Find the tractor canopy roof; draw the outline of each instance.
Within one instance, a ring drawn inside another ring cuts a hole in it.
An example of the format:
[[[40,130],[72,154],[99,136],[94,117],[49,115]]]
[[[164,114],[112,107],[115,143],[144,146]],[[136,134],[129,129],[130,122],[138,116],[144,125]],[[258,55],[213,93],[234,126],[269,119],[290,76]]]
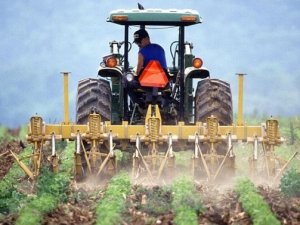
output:
[[[182,10],[174,9],[163,10],[161,9],[142,9],[144,10],[137,9],[133,9],[129,10],[119,9],[120,10],[115,10],[111,12],[106,22],[110,22],[122,25],[151,25],[174,26],[187,26],[197,24],[202,22],[202,18],[198,15],[200,14],[195,10],[187,9],[180,9]]]

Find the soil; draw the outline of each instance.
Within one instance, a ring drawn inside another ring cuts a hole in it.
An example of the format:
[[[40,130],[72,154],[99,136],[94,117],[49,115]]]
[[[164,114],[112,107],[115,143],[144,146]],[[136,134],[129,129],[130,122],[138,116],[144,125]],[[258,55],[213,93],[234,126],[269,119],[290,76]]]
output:
[[[174,216],[171,210],[172,193],[167,189],[160,186],[146,187],[140,186],[133,186],[132,192],[126,199],[127,207],[123,217],[122,225],[173,225]],[[198,220],[199,224],[208,225],[219,224],[223,225],[228,224],[232,225],[241,224],[245,225],[252,224],[251,218],[247,214],[238,200],[238,195],[234,192],[232,187],[220,188],[222,187],[204,186],[197,184],[197,190],[202,197],[204,208],[204,212],[199,215]],[[78,187],[75,182],[72,186],[68,202],[60,204],[56,210],[44,216],[44,225],[61,224],[61,225],[74,224],[82,224],[91,225],[96,223],[96,202],[100,200],[104,192],[105,184],[95,188]],[[258,190],[270,207],[274,214],[280,220],[282,224],[293,225],[300,224],[300,198],[289,198],[282,195],[280,191],[266,186],[259,186]],[[0,140],[0,155],[10,150],[18,153],[23,150],[18,140],[14,141]],[[0,179],[2,179],[13,163],[13,158],[8,154],[0,156]],[[15,223],[17,215],[8,215],[0,220],[0,225],[7,225]]]
[[[12,151],[17,154],[19,154],[23,149],[22,145],[24,145],[22,142],[14,140],[15,141],[0,140],[0,179],[2,179],[9,170],[11,167],[14,161],[14,158],[11,156],[10,151]]]
[[[296,225],[300,224],[300,198],[288,198],[284,196],[283,195],[279,190],[275,190],[268,187],[267,187],[262,186],[258,187],[260,193],[268,204],[273,212],[281,222],[283,224]]]
[[[243,209],[241,205],[238,200],[238,196],[232,189],[224,190],[219,190],[212,187],[208,188],[207,187],[203,188],[203,186],[200,190],[203,197],[203,202],[205,209],[203,213],[199,217],[199,224],[208,225],[218,224],[222,225],[231,224],[241,224],[245,225],[252,224],[251,219],[247,213]]]
[[[122,225],[173,225],[174,216],[171,210],[171,193],[167,191],[162,191],[163,187],[150,187],[134,186],[131,195],[127,196],[127,209],[123,217]],[[237,194],[231,189],[222,190],[219,188],[197,186],[197,189],[201,196],[204,206],[204,212],[199,215],[198,219],[198,223],[202,225],[235,225],[239,224],[248,225],[252,224],[252,220],[243,209],[242,205],[239,203]],[[79,189],[72,191],[72,195],[67,203],[60,204],[58,208],[49,214],[45,215],[43,225],[50,225],[59,224],[63,225],[74,224],[84,224],[91,225],[96,223],[96,216],[95,211],[96,207],[96,203],[103,195],[103,186],[99,189],[89,190]],[[258,188],[260,193],[269,205],[274,214],[280,220],[282,224],[293,225],[300,224],[300,198],[289,198],[284,196],[277,190],[262,186]],[[0,224],[4,225],[14,224],[17,215],[8,215]]]
[[[90,225],[95,224],[96,220],[95,215],[95,209],[94,198],[93,200],[90,196],[86,198],[79,201],[74,199],[69,202],[64,204],[60,204],[58,208],[51,213],[45,215],[43,225],[58,225],[56,224],[65,225],[74,224],[83,225],[81,224]]]
[[[95,186],[91,188],[86,186],[80,187],[75,181],[71,186],[71,190],[68,202],[60,204],[59,207],[52,212],[45,215],[43,225],[70,225],[68,224],[77,225],[91,225],[96,223],[96,202],[98,202],[103,195],[103,186]]]

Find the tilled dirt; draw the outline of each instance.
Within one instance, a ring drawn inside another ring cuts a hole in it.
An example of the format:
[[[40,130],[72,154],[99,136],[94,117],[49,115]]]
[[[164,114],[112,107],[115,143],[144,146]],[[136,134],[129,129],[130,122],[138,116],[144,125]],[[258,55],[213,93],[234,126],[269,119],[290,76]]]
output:
[[[1,217],[0,220],[0,225],[11,225],[15,224],[16,220],[17,220],[17,216],[19,215],[16,214],[12,214],[5,217],[5,218],[1,220]]]
[[[199,224],[205,224],[209,225],[218,224],[246,224],[244,225],[252,224],[251,218],[243,210],[240,203],[239,204],[237,194],[232,190],[224,191],[220,191],[211,187],[206,187],[198,186],[197,188],[202,198],[204,208],[204,212],[199,215],[198,220]],[[163,189],[160,187],[154,187],[141,192],[139,189],[135,189],[133,193],[126,199],[130,207],[129,207],[124,219],[123,224],[142,225],[150,224],[155,225],[159,224],[164,225],[173,225],[174,216],[171,210],[171,205],[162,204],[162,202],[166,203],[171,203],[171,193],[163,192],[161,198],[161,202],[154,200],[155,196],[153,189],[159,190]],[[163,206],[165,211],[159,214],[158,209]],[[151,203],[153,206],[146,206]]]
[[[10,155],[10,151],[12,151],[17,154],[19,154],[23,149],[23,143],[19,141],[13,140],[15,141],[0,140],[0,179],[2,179],[9,170],[11,167],[14,161],[13,157]]]
[[[300,223],[300,198],[290,198],[284,197],[282,193],[278,190],[270,189],[272,188],[266,187],[261,186],[259,187],[258,188],[260,193],[264,198],[264,199],[268,204],[273,212],[276,216],[281,222],[282,224],[295,225],[299,225]]]
[[[158,186],[154,187],[139,187],[134,186],[131,194],[127,198],[127,204],[122,225],[173,225],[174,216],[171,210],[171,202],[172,200],[171,193],[163,190],[164,188]],[[204,208],[204,212],[200,213],[198,219],[198,223],[202,225],[235,225],[239,224],[248,225],[252,224],[252,220],[243,209],[242,205],[238,202],[238,196],[231,188],[224,190],[219,188],[198,186],[197,189],[202,198]],[[45,215],[43,225],[50,225],[59,224],[63,225],[74,224],[84,224],[91,225],[96,223],[96,205],[103,195],[104,188],[102,188],[87,191],[83,189],[73,191],[67,203],[60,204],[59,207],[52,212]],[[280,220],[282,224],[293,225],[300,224],[300,198],[289,198],[282,195],[280,191],[265,187],[259,187],[259,192],[264,198],[269,205],[275,216]],[[16,215],[8,215],[1,224],[9,225],[14,223],[16,219]]]
[[[159,186],[153,187],[133,186],[132,193],[127,198],[127,208],[122,225],[154,225],[158,224],[165,225],[173,225],[174,216],[171,209],[172,193]],[[245,225],[252,224],[252,220],[243,209],[242,205],[238,202],[238,196],[234,191],[232,187],[224,190],[219,187],[205,186],[197,185],[197,190],[202,197],[204,211],[199,215],[198,220],[199,224],[208,225],[217,224],[224,225],[228,224],[233,225],[241,224]],[[91,225],[96,223],[96,205],[103,194],[104,187],[103,185],[97,189],[89,190],[82,188],[71,190],[71,195],[68,202],[60,204],[58,208],[44,216],[43,225],[47,224],[51,225],[58,224],[64,225],[71,224],[84,224]],[[300,198],[290,198],[283,196],[280,191],[264,186],[259,186],[258,190],[270,207],[276,217],[280,220],[282,224],[293,225],[300,224]],[[22,142],[16,141],[0,140],[0,179],[2,179],[8,171],[14,160],[10,155],[5,153],[11,150],[18,154],[22,149]],[[18,215],[7,215],[0,223],[2,225],[14,224]]]
[[[56,225],[58,224],[63,225],[76,224],[80,225],[84,224],[89,225],[95,224],[96,221],[94,209],[90,207],[89,207],[91,203],[86,201],[81,201],[83,202],[74,202],[65,204],[61,204],[54,212],[47,214],[44,218],[44,222],[41,224],[48,225]]]
[[[96,223],[96,202],[98,202],[100,197],[102,196],[101,192],[95,190],[91,191],[87,191],[81,188],[74,191],[73,190],[72,195],[67,203],[60,204],[59,207],[52,212],[47,214],[44,218],[43,225],[70,225],[68,224],[77,225],[91,225]]]
[[[211,187],[200,187],[201,194],[203,199],[203,203],[205,208],[203,213],[199,217],[199,224],[208,225],[221,224],[219,225],[236,224],[241,224],[245,225],[252,224],[251,218],[249,216],[243,209],[241,205],[238,200],[238,195],[232,189],[226,190],[219,190],[215,188]]]
[[[172,225],[174,216],[171,210],[171,203],[172,199],[170,191],[159,186],[149,187],[145,187],[138,185],[140,186],[134,186],[131,194],[127,198],[127,211],[124,216],[123,224],[141,225],[152,224],[168,225]]]

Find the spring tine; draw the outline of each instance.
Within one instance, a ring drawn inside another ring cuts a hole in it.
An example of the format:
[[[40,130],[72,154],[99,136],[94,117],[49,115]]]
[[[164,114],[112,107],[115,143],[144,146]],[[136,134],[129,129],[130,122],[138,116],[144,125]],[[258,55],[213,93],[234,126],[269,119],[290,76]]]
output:
[[[164,158],[162,164],[160,166],[158,173],[158,178],[157,178],[159,181],[162,172],[168,159],[169,154],[171,157],[172,145],[172,136],[173,135],[169,134],[169,146]]]
[[[52,156],[55,156],[56,154],[56,150],[55,146],[56,148],[55,143],[55,135],[56,134],[52,133],[51,138],[52,142],[51,140],[52,144]]]
[[[87,164],[88,170],[91,175],[92,172],[91,167],[88,155],[87,154],[85,147],[84,147],[82,139],[79,141],[81,142],[81,146],[83,150],[85,159]]]

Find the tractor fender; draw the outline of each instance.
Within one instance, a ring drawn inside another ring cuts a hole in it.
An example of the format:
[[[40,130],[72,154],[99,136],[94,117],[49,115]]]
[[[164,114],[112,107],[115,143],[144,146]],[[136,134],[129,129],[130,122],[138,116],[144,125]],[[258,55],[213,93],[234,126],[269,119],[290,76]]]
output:
[[[203,67],[199,68],[191,67],[187,67],[184,72],[185,78],[185,80],[189,78],[193,79],[194,78],[199,78],[203,79],[209,77],[210,75],[209,70],[207,68]]]
[[[108,67],[104,67],[100,66],[98,70],[98,75],[102,77],[122,77],[122,68],[120,67],[112,67],[114,68]]]

